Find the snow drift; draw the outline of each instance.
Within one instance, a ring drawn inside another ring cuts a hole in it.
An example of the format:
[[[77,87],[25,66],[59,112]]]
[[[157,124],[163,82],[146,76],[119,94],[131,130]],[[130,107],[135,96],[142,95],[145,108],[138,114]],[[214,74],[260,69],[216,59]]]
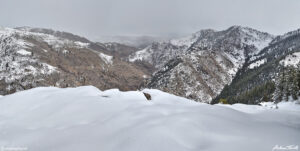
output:
[[[0,98],[0,146],[13,147],[25,147],[31,151],[81,151],[85,150],[94,151],[168,151],[218,151],[222,150],[227,151],[266,151],[271,150],[276,145],[299,145],[300,135],[300,108],[294,104],[294,110],[287,110],[286,105],[284,110],[279,106],[278,110],[260,106],[236,105],[232,106],[224,105],[210,105],[196,102],[156,90],[143,90],[152,95],[152,101],[147,101],[143,94],[137,91],[121,92],[117,89],[101,91],[91,86],[61,89],[52,87],[46,88],[36,88]]]

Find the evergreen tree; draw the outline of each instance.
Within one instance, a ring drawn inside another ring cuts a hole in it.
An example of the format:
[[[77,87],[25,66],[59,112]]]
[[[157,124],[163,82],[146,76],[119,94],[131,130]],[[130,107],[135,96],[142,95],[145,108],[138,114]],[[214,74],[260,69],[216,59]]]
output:
[[[283,79],[284,77],[283,89],[284,101],[288,101],[290,95],[289,82],[289,75],[290,71],[289,73],[289,68],[285,68],[285,73]]]
[[[291,87],[292,87],[292,93],[291,91],[292,97],[295,101],[296,100],[298,99],[299,92],[298,81],[297,76],[298,75],[294,74],[293,81],[293,83]]]
[[[300,61],[297,65],[297,75],[296,79],[298,87],[298,94],[300,97]]]
[[[275,98],[276,101],[278,102],[283,100],[288,101],[290,96],[295,100],[297,100],[299,96],[300,82],[300,62],[297,67],[296,69],[294,66],[283,67],[281,72],[279,73],[279,77],[275,79],[278,79],[276,83],[276,89],[274,94]]]
[[[284,67],[282,67],[278,77],[277,77],[275,81],[276,81],[276,89],[274,95],[274,99],[276,103],[277,103],[283,100],[284,93],[285,83],[285,71]]]
[[[297,100],[298,98],[299,89],[298,85],[297,68],[291,67],[290,66],[288,78],[288,83],[290,94],[294,100]]]

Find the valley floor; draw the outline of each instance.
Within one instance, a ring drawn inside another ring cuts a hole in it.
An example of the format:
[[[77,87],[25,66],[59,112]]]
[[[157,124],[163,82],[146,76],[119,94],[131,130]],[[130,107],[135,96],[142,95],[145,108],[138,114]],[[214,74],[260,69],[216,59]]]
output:
[[[210,105],[196,102],[156,90],[143,90],[152,95],[152,101],[147,101],[142,92],[135,91],[127,92],[121,92],[115,89],[103,91],[91,86],[61,89],[52,87],[44,88],[37,88],[20,92],[0,98],[0,147],[23,147],[29,151],[82,151],[86,150],[93,151],[213,151],[270,151],[276,146],[299,145],[300,135],[300,105],[289,102],[279,104],[279,109],[276,109],[269,103],[258,106],[237,104],[232,106],[228,105]]]

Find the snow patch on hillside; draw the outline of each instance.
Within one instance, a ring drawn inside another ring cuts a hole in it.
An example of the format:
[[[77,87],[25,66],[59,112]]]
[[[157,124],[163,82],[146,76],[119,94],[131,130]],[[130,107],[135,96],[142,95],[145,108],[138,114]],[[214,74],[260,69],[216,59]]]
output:
[[[17,51],[17,53],[25,56],[27,55],[31,55],[32,53],[24,49],[21,49]]]
[[[107,64],[113,64],[113,56],[107,55],[103,53],[99,53],[99,57]]]
[[[170,40],[170,43],[176,46],[182,46],[180,47],[185,46],[187,48],[191,46],[194,42],[195,43],[201,34],[201,32],[196,32],[198,33],[193,34],[190,36],[185,37],[181,38],[175,39]]]
[[[274,36],[261,32],[251,29],[252,28],[243,27],[242,30],[243,31],[245,35],[242,36],[245,37],[241,40],[243,40],[243,43],[247,43],[248,45],[252,45],[256,47],[257,49],[257,51],[252,52],[248,55],[253,55],[257,54],[264,48],[268,46],[270,42],[274,39]],[[251,38],[245,38],[246,36]]]
[[[300,61],[300,52],[296,52],[290,55],[287,55],[284,59],[280,61],[280,65],[281,64],[285,66],[297,66],[297,65]]]
[[[78,41],[73,42],[79,47],[82,48],[88,48],[88,47],[90,44],[89,43],[85,43]]]
[[[253,63],[252,63],[249,65],[249,69],[253,69],[262,65],[268,61],[266,59],[262,59],[257,61]]]
[[[143,90],[152,96],[152,101],[147,101],[142,92],[137,91],[121,92],[116,89],[101,91],[91,85],[86,87],[70,88],[63,89],[51,87],[47,88],[37,88],[20,92],[0,98],[0,145],[9,147],[24,146],[33,151],[37,150],[48,151],[78,151],[87,150],[94,151],[98,150],[113,151],[141,151],[168,150],[172,151],[195,150],[217,151],[224,150],[241,150],[245,151],[262,150],[271,150],[277,144],[298,144],[300,136],[300,113],[299,106],[297,111],[267,109],[261,110],[259,106],[235,105],[233,107],[220,105],[211,105],[199,103],[156,90]],[[247,113],[251,110],[259,112]]]
[[[68,54],[70,51],[65,49],[61,52],[64,54]]]
[[[145,48],[136,52],[135,53],[134,55],[130,56],[129,57],[129,61],[132,62],[139,61],[143,61],[145,57],[146,58],[149,58],[153,52],[153,49],[152,51],[151,46],[149,46]]]
[[[43,74],[47,75],[51,74],[55,72],[59,72],[56,67],[50,65],[45,63],[42,63],[42,70],[40,72]]]

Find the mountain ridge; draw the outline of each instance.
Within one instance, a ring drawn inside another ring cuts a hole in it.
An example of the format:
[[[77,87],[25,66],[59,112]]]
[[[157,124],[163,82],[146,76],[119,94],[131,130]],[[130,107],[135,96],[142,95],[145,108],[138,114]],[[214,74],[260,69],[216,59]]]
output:
[[[208,103],[221,92],[224,86],[231,83],[237,72],[242,68],[245,63],[261,51],[262,48],[268,45],[273,40],[274,36],[266,33],[255,30],[251,28],[238,26],[233,26],[223,31],[207,30],[202,30],[189,37],[178,40],[172,40],[168,43],[155,44],[141,51],[143,52],[144,53],[137,52],[136,58],[129,60],[134,61],[139,59],[147,61],[155,66],[158,70],[149,81],[151,81],[144,87],[157,88],[175,94],[199,101]],[[174,68],[172,69],[167,69],[172,73],[164,72],[165,68],[169,68],[168,61],[178,57],[184,61],[175,66],[170,65]],[[178,84],[182,82],[182,86]],[[153,48],[159,48],[156,50]],[[157,59],[160,62],[156,62]],[[143,53],[145,57],[143,58]]]
[[[33,87],[44,86],[72,87],[91,84],[101,89],[106,89],[118,87],[122,90],[135,90],[142,82],[146,74],[147,76],[146,70],[142,70],[137,66],[131,63],[122,60],[113,56],[111,52],[102,45],[97,44],[78,36],[64,32],[54,32],[53,30],[29,28],[14,29],[10,28],[2,28],[0,31],[1,65],[0,78],[0,93],[3,95],[13,93],[20,90],[29,89]]]
[[[2,94],[8,94],[17,91],[39,86],[48,86],[69,87],[85,85],[94,85],[103,90],[116,87],[122,90],[134,90],[142,88],[154,88],[201,102],[211,103],[215,103],[219,98],[228,97],[224,92],[224,88],[228,89],[249,75],[263,74],[268,81],[273,79],[278,70],[275,66],[287,55],[300,51],[299,40],[300,30],[291,31],[283,35],[276,36],[247,27],[237,26],[232,26],[224,30],[219,31],[211,29],[204,29],[185,37],[159,42],[155,42],[143,49],[112,42],[108,43],[93,42],[83,37],[70,33],[41,28],[21,27],[13,29],[9,28],[2,28],[0,31],[1,56],[0,89]],[[238,95],[263,82],[250,83],[245,90],[242,86],[239,92],[236,88],[232,89],[238,92],[233,94]],[[275,69],[263,71],[266,65]],[[8,80],[7,76],[20,78]],[[21,71],[15,70],[21,67]],[[267,76],[266,73],[267,73],[273,76]]]

